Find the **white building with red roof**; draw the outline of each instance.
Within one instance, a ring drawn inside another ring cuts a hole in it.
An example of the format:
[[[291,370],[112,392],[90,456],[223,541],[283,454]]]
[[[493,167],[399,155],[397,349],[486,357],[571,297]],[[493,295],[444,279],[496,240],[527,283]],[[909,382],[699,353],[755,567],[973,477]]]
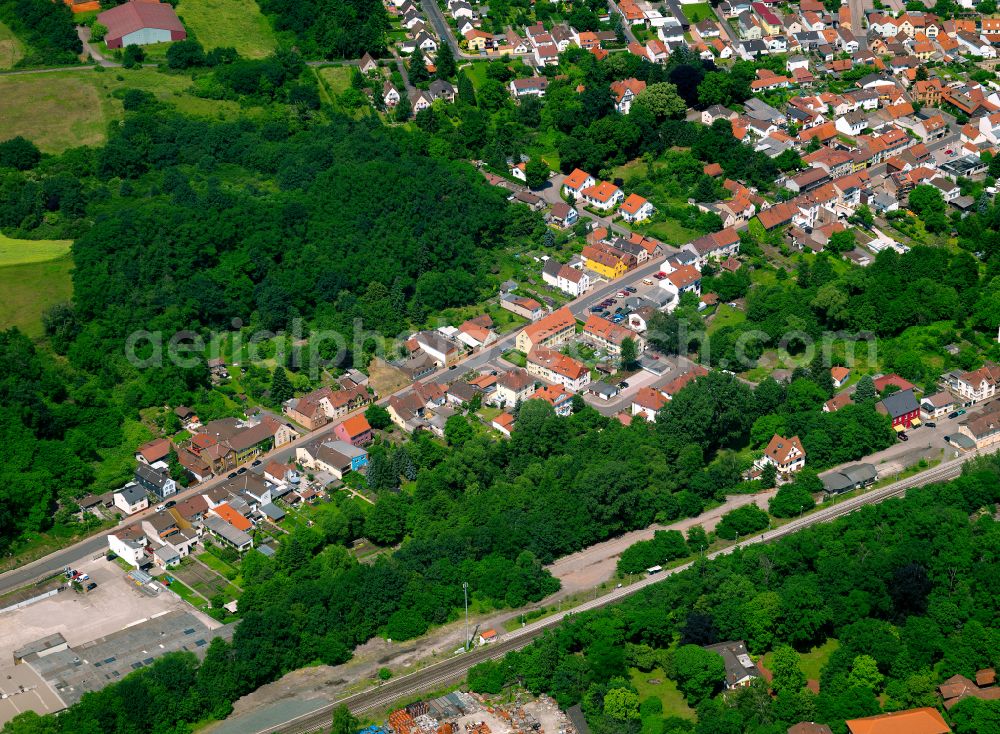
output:
[[[108,29],[104,39],[108,48],[120,48],[132,45],[145,45],[183,40],[187,37],[186,30],[171,5],[164,3],[143,0],[128,2],[100,13],[96,21]]]

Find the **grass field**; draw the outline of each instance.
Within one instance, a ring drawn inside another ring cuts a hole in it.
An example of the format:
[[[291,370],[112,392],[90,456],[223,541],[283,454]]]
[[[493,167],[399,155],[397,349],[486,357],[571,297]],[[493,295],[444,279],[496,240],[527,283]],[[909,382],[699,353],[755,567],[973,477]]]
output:
[[[0,330],[16,326],[30,337],[39,337],[43,333],[41,318],[43,312],[53,305],[70,299],[72,293],[71,272],[73,264],[70,256],[66,255],[55,259],[0,267]]]
[[[12,265],[19,265],[46,261],[55,259],[68,254],[71,244],[71,240],[20,240],[9,238],[0,233],[0,267]]]
[[[697,23],[705,19],[711,19],[715,17],[714,13],[710,4],[706,2],[704,3],[685,4],[681,6],[683,13],[691,23]]]
[[[23,55],[23,48],[20,42],[10,29],[2,23],[0,23],[0,69],[8,69],[13,68],[17,61],[21,59]]]
[[[738,309],[733,308],[724,303],[720,303],[717,308],[717,312],[713,317],[707,328],[709,335],[725,326],[736,325],[746,320],[746,316],[744,312]]]
[[[274,51],[277,45],[273,30],[269,22],[260,11],[256,3],[251,0],[244,2],[240,0],[183,0],[177,7],[177,12],[188,29],[207,50],[217,47],[233,47],[243,56],[251,58],[262,58]]]
[[[698,231],[689,229],[676,220],[669,218],[664,220],[650,223],[637,228],[641,232],[673,245],[680,245],[692,241],[701,235]]]
[[[0,76],[0,98],[5,104],[0,105],[0,126],[6,138],[21,135],[31,140],[45,152],[58,153],[70,147],[101,144],[105,139],[109,122],[123,117],[122,102],[113,95],[116,90],[134,88],[149,91],[159,99],[190,115],[234,117],[242,113],[238,102],[206,100],[186,93],[192,82],[186,76],[163,74],[154,69],[142,69],[99,72],[83,67],[79,70],[38,74]]]
[[[652,697],[659,698],[663,705],[663,717],[676,716],[691,720],[695,720],[695,711],[688,706],[684,697],[678,690],[675,682],[667,678],[663,670],[658,668],[646,673],[633,668],[630,672],[631,683],[637,690],[640,702]],[[650,683],[651,680],[659,680],[659,683]]]
[[[830,638],[821,646],[812,648],[809,652],[799,654],[799,667],[808,680],[819,680],[822,669],[828,661],[833,652],[839,648],[840,644],[838,640]],[[767,653],[763,660],[764,665],[770,669],[771,653]]]
[[[344,92],[350,86],[351,76],[351,66],[328,66],[323,67],[318,70],[319,75],[328,86],[331,93],[336,96]]]

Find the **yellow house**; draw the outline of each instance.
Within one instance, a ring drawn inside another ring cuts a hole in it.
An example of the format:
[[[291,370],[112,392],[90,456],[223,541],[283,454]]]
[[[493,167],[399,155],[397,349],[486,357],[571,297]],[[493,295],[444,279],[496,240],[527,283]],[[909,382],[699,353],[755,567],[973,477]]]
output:
[[[589,245],[582,252],[585,266],[611,280],[615,279],[624,275],[628,268],[624,260],[607,251]]]
[[[476,29],[471,29],[464,34],[469,51],[480,51],[485,50],[488,40],[492,39],[492,35]]]

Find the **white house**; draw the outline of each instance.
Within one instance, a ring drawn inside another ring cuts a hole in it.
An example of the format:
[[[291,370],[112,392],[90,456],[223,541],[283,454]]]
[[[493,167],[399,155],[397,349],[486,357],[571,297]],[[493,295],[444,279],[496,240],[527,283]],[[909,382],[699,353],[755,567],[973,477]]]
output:
[[[146,491],[136,483],[130,482],[114,493],[113,499],[114,505],[126,515],[131,515],[148,508],[149,504]]]

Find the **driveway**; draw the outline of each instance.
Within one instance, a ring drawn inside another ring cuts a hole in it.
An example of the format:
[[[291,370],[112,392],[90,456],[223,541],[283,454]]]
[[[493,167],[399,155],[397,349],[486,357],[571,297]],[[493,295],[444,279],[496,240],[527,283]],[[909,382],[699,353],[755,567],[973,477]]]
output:
[[[76,27],[77,35],[81,42],[85,55],[96,63],[107,68],[119,68],[121,64],[109,60],[98,51],[96,44],[91,44],[90,41],[92,33],[89,27],[80,25]]]

